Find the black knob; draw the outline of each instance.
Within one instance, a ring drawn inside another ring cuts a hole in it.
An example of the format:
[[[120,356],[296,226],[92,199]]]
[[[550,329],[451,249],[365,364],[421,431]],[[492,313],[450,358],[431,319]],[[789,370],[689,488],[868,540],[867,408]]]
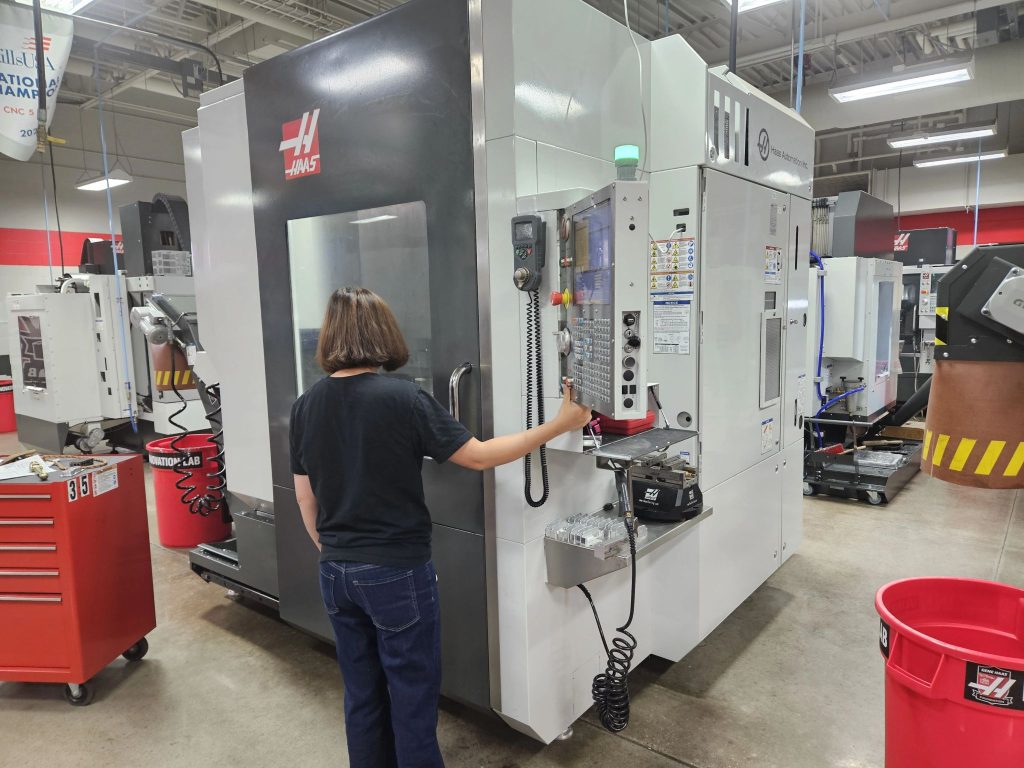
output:
[[[627,343],[627,347],[633,350],[640,349],[641,341],[639,337],[632,337]]]
[[[634,404],[634,402],[632,398],[626,398],[623,402],[624,407],[628,408],[632,408]]]
[[[628,313],[623,316],[623,321],[626,326],[631,326],[635,325],[636,321],[636,317],[633,313]]]
[[[626,370],[623,374],[623,379],[628,382],[633,380],[635,376],[634,372],[631,370]]]

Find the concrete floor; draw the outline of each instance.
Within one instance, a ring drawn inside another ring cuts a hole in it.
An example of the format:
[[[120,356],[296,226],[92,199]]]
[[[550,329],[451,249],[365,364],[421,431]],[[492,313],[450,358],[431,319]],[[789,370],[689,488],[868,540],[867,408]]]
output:
[[[440,740],[449,768],[600,766],[723,768],[881,768],[883,761],[883,681],[873,600],[876,587],[892,579],[916,575],[958,575],[1024,584],[1024,493],[960,489],[920,475],[889,506],[879,508],[835,500],[809,499],[805,509],[805,540],[801,550],[692,653],[677,665],[649,659],[632,676],[633,707],[630,727],[619,736],[604,732],[589,715],[576,725],[574,739],[545,747],[513,732],[493,717],[445,702],[441,709]],[[248,766],[345,766],[342,691],[331,648],[284,625],[267,612],[226,599],[224,589],[205,584],[189,572],[184,554],[152,545],[159,627],[150,635],[151,653],[143,663],[129,666],[119,659],[96,678],[97,701],[89,708],[71,709],[58,687],[0,683],[0,768]],[[0,453],[12,446],[0,439]]]

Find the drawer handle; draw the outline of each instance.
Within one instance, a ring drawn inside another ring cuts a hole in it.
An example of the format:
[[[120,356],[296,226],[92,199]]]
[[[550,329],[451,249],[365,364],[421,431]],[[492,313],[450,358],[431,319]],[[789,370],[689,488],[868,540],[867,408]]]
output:
[[[28,570],[0,570],[0,577],[55,577],[59,576],[59,571],[55,570],[40,570],[36,571]]]
[[[63,599],[58,595],[51,596],[35,595],[0,595],[0,602],[27,603],[60,603]]]
[[[0,494],[0,501],[7,500],[50,500],[52,497],[48,494]]]
[[[41,544],[37,545],[29,544],[24,545],[0,544],[0,551],[9,552],[55,552],[57,548],[55,544]]]
[[[0,526],[54,526],[54,519],[0,519]]]

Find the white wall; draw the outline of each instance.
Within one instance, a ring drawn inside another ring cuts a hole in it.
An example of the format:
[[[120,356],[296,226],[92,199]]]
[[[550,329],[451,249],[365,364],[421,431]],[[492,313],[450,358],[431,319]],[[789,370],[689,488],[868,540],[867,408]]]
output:
[[[872,172],[871,193],[891,203],[896,208],[899,197],[899,207],[904,214],[937,211],[973,209],[975,204],[977,164],[923,168],[903,168],[901,180],[897,169]],[[1001,159],[986,161],[981,164],[981,187],[980,202],[981,208],[1024,204],[1024,155],[1017,154]]]

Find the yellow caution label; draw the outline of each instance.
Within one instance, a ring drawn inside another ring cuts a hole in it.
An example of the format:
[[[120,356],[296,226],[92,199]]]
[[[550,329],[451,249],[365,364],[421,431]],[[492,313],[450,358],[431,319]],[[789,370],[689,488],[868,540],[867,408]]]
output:
[[[1018,445],[1006,468],[1003,473],[1005,477],[1016,477],[1024,466],[1024,440],[1018,444]]]
[[[954,471],[962,471],[970,457],[977,440],[962,437],[950,463],[949,468]]]
[[[923,460],[927,461],[929,455],[929,451],[932,437],[932,433],[930,430],[926,430],[922,456]]]
[[[950,439],[950,435],[940,434],[937,439],[933,460],[933,466],[940,467],[948,443]]]
[[[938,346],[945,346],[946,342],[936,337],[935,341],[935,345]]]
[[[999,440],[992,440],[989,444],[976,469],[975,473],[979,475],[990,475],[1004,448],[1007,442]]]
[[[949,307],[936,307],[936,316],[948,321]]]

